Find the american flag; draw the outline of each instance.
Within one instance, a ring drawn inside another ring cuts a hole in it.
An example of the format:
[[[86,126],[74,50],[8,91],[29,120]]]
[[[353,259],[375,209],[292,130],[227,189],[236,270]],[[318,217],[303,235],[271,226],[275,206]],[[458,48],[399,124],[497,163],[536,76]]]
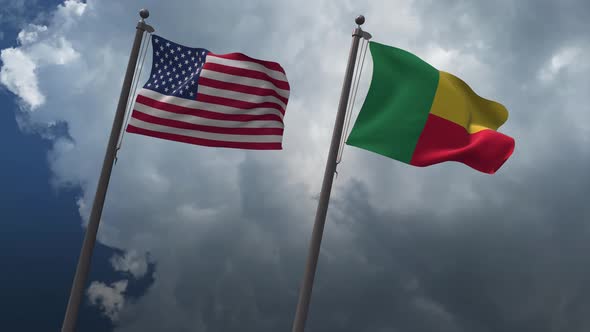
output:
[[[152,39],[153,56],[152,67],[149,79],[138,93],[126,131],[158,138],[205,146],[263,150],[282,150],[283,121],[290,91],[290,87],[283,69],[278,63],[255,59],[240,53],[222,54],[215,54],[205,49],[185,47],[153,34]]]

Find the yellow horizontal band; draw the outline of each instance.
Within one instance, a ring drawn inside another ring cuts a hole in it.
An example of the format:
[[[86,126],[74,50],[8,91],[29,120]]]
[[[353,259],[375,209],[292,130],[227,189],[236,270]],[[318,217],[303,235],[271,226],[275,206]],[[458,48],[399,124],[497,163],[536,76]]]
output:
[[[508,111],[502,104],[489,100],[483,98],[478,95],[463,81],[457,77],[447,72],[440,71],[438,86],[431,108],[430,113],[451,121],[463,127],[470,133],[475,133],[487,129],[497,130],[508,118]]]

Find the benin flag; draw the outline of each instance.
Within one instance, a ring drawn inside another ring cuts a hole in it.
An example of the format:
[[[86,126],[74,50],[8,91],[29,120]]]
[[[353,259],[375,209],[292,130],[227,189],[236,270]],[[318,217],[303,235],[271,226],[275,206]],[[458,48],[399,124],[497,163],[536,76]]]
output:
[[[427,166],[447,161],[461,162],[481,172],[492,174],[496,172],[510,156],[514,149],[514,139],[496,131],[508,118],[508,111],[501,104],[480,97],[462,80],[448,73],[438,70],[414,55],[403,50],[370,41],[370,49],[373,60],[373,71],[371,84],[365,101],[346,143],[364,149],[416,166]]]

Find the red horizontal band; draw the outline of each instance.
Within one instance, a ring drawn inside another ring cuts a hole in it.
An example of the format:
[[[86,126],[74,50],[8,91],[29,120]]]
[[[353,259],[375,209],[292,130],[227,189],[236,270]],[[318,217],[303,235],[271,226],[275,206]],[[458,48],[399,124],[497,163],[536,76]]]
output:
[[[128,125],[126,131],[130,133],[139,134],[156,138],[163,139],[197,145],[213,147],[218,147],[255,150],[282,150],[282,143],[277,143],[239,142],[218,141],[185,136],[181,135],[160,132],[139,128],[132,125]]]
[[[209,62],[206,62],[203,66],[203,70],[209,70],[226,74],[251,78],[263,80],[270,82],[277,87],[284,90],[289,90],[290,88],[289,83],[285,81],[275,79],[266,74],[265,73],[253,70],[235,67]]]
[[[264,114],[260,115],[240,114],[229,114],[191,108],[181,106],[167,103],[155,100],[139,94],[136,99],[137,102],[154,108],[169,112],[180,114],[185,114],[205,118],[218,120],[237,121],[245,122],[252,121],[276,121],[283,122],[280,116],[276,114]]]
[[[433,114],[429,114],[425,126],[414,151],[410,164],[417,166],[427,166],[447,161],[454,161],[462,163],[484,173],[493,174],[503,165],[513,152],[515,143],[513,138],[490,129],[483,130],[470,135],[463,127]]]
[[[267,108],[272,108],[278,110],[284,115],[285,111],[282,106],[276,103],[270,102],[255,103],[239,100],[221,97],[209,95],[201,93],[197,93],[197,97],[196,100],[198,101],[220,105],[236,108],[242,109]]]
[[[219,127],[195,124],[171,119],[167,119],[154,116],[135,110],[133,110],[132,117],[145,122],[175,128],[222,134],[237,135],[283,135],[283,128],[235,128]]]
[[[206,86],[219,89],[234,91],[243,93],[248,94],[260,96],[272,96],[287,104],[289,99],[278,94],[275,90],[244,85],[240,84],[221,81],[205,77],[200,77],[198,81],[199,86]]]
[[[284,69],[278,63],[274,62],[266,61],[252,58],[242,53],[217,54],[209,52],[207,56],[213,56],[232,60],[245,61],[253,62],[265,66],[265,67],[285,74]]]

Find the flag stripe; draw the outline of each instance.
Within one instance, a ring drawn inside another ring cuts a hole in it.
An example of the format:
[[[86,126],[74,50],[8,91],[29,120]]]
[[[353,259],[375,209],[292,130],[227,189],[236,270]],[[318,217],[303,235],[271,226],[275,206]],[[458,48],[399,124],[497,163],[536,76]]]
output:
[[[197,145],[213,147],[218,147],[242,149],[265,150],[278,150],[282,149],[282,144],[279,142],[263,143],[241,142],[233,142],[212,140],[192,137],[169,133],[160,132],[142,128],[129,124],[127,128],[127,132],[149,136],[156,138],[180,142]]]
[[[373,67],[371,83],[362,107],[347,140],[347,144],[375,152],[406,163],[410,162],[417,142],[427,120],[438,83],[439,74],[437,70],[414,55],[402,50],[373,42],[369,42],[369,46],[371,55],[373,59]],[[391,51],[399,56],[391,57]]]
[[[238,101],[252,103],[267,103],[272,104],[279,108],[279,109],[283,110],[287,107],[283,102],[273,96],[263,96],[246,93],[239,92],[217,88],[212,87],[208,86],[200,85],[199,86],[198,94],[201,94],[219,97],[223,97],[228,99],[232,99]],[[199,97],[197,94],[197,100]]]
[[[267,75],[267,74],[252,70],[227,66],[214,63],[204,62],[203,69],[229,74],[236,76],[240,76],[258,79],[265,80],[271,82],[275,86],[281,89],[286,90],[291,89],[287,81],[277,80]]]
[[[273,128],[261,127],[257,128],[247,127],[222,127],[212,126],[184,121],[184,119],[159,117],[136,110],[134,110],[131,117],[146,122],[159,125],[182,129],[193,130],[204,132],[234,135],[283,135],[283,128]],[[160,115],[165,115],[165,112],[161,112]]]
[[[231,128],[235,128],[239,127],[244,128],[283,128],[283,123],[274,120],[268,121],[234,121],[222,119],[221,120],[205,118],[191,114],[186,114],[173,112],[169,112],[162,108],[154,108],[140,103],[136,103],[134,110],[157,117],[182,121],[189,123],[198,124],[208,126]]]
[[[470,133],[476,133],[480,131],[489,129],[498,130],[500,126],[506,122],[508,118],[508,111],[503,105],[497,102],[483,98],[475,93],[472,88],[461,79],[454,75],[446,72],[440,71],[438,84],[431,108],[430,113],[453,122],[463,127]]]
[[[220,58],[235,60],[252,62],[255,63],[260,64],[268,68],[285,74],[284,69],[278,63],[274,62],[266,61],[252,58],[241,53],[218,54],[214,54],[210,52],[208,55],[213,56]]]
[[[163,125],[151,123],[132,117],[129,121],[129,124],[139,128],[165,133],[185,136],[203,139],[221,141],[236,142],[267,143],[272,143],[281,142],[282,135],[233,135],[214,133],[171,127]]]
[[[198,82],[200,86],[205,86],[233,91],[238,92],[246,93],[259,96],[272,96],[281,101],[285,108],[288,101],[288,98],[281,96],[277,91],[270,89],[256,87],[234,83],[223,81],[218,80],[205,77],[200,77]]]
[[[242,109],[267,108],[273,108],[283,113],[285,112],[280,106],[274,103],[267,102],[259,103],[254,103],[250,102],[231,99],[218,96],[210,95],[199,93],[197,96],[197,101],[205,102],[210,103]]]
[[[231,59],[219,57],[209,54],[206,59],[206,63],[214,63],[231,67],[247,69],[263,73],[277,80],[283,81],[287,81],[286,75],[282,72],[270,69],[263,65],[255,62],[245,61]]]
[[[283,114],[279,110],[268,108],[256,108],[245,110],[235,108],[227,106],[219,105],[169,96],[162,95],[154,91],[143,89],[137,97],[137,102],[152,107],[162,109],[166,111],[182,114],[190,114],[204,118],[233,121],[243,121],[272,120],[282,122],[283,118]]]
[[[214,71],[203,69],[201,72],[200,79],[206,78],[221,81],[249,86],[255,86],[261,88],[274,90],[276,92],[281,96],[285,98],[288,98],[291,92],[288,90],[278,88],[273,84],[265,80],[247,77],[237,76],[232,75]]]
[[[447,161],[454,161],[463,163],[481,172],[493,174],[509,159],[514,149],[514,139],[491,129],[482,130],[471,134],[462,126],[434,114],[430,114],[413,154],[410,164],[423,167]]]

